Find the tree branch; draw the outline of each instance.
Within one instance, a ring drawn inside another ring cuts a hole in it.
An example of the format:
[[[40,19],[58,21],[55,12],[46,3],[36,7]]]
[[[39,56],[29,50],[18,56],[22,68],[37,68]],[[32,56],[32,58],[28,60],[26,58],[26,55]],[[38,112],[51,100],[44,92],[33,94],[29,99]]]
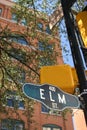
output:
[[[31,70],[37,75],[40,76],[35,70],[25,63],[25,62],[14,55],[10,53],[6,50],[4,48],[0,47],[1,51],[2,50],[7,54],[9,55],[7,56],[10,56],[14,58],[18,61],[23,64]]]

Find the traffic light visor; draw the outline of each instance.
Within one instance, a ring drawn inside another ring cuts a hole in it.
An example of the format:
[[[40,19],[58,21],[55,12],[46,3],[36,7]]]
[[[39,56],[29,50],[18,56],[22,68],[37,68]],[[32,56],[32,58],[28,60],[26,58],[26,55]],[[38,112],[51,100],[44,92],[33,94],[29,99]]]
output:
[[[82,46],[85,46],[87,49],[87,11],[83,11],[83,12],[78,13],[76,17],[77,22],[81,35],[84,45]]]

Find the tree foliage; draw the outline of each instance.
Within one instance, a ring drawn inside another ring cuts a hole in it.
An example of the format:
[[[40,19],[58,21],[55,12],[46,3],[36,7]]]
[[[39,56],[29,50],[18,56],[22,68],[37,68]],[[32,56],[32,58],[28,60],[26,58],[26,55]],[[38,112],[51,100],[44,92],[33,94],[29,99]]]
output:
[[[24,96],[22,90],[22,85],[26,82],[40,83],[39,82],[39,71],[41,66],[46,65],[51,65],[56,64],[56,57],[58,56],[58,52],[54,51],[55,50],[55,46],[51,44],[49,44],[49,41],[53,38],[51,36],[56,36],[55,35],[54,32],[56,32],[54,27],[51,31],[51,35],[46,38],[46,34],[45,33],[41,33],[36,30],[38,29],[37,26],[38,20],[41,19],[45,22],[49,21],[48,19],[48,15],[50,15],[55,11],[57,7],[60,3],[60,1],[56,0],[55,1],[49,0],[44,0],[40,1],[36,0],[17,0],[16,4],[15,5],[12,9],[12,13],[15,13],[16,15],[17,26],[19,27],[21,23],[22,24],[26,26],[25,27],[24,31],[22,31],[21,36],[14,33],[13,34],[10,27],[9,29],[9,25],[7,25],[3,28],[1,24],[0,27],[0,111],[5,110],[3,104],[5,104],[7,95],[7,93],[10,89],[12,91],[14,90],[18,93],[16,94],[21,96],[21,98],[22,98],[28,102],[29,107],[28,107],[30,111],[27,111],[30,113],[31,111],[31,115],[32,117],[32,112],[33,110],[31,106],[30,108],[30,103],[32,107],[33,102],[31,100],[27,101],[27,100]],[[25,39],[27,46],[20,44],[15,43],[19,40],[20,36],[23,39]],[[83,8],[83,2],[80,0],[78,0],[77,5],[75,5],[78,10],[80,6],[81,8]],[[36,44],[35,46],[34,40],[35,40],[38,39],[39,43],[41,41],[40,47],[39,50]]]
[[[11,110],[10,108],[6,109],[5,107],[7,102],[7,97],[15,99],[17,97],[21,98],[22,100],[26,102],[25,104],[27,109],[25,113],[25,115],[29,115],[28,118],[28,122],[32,122],[31,119],[33,111],[33,107],[32,107],[34,103],[32,100],[26,98],[23,94],[22,87],[25,82],[28,82],[39,83],[39,71],[41,66],[46,65],[52,65],[56,63],[56,56],[58,55],[56,51],[54,51],[55,46],[51,44],[49,44],[49,41],[52,39],[50,35],[49,34],[46,39],[46,36],[47,34],[43,32],[37,31],[38,28],[37,27],[38,19],[42,19],[43,21],[47,23],[47,18],[46,20],[47,15],[36,10],[35,3],[33,3],[37,1],[29,0],[19,0],[16,4],[12,9],[11,11],[16,14],[15,20],[18,22],[13,24],[16,24],[18,31],[22,29],[20,29],[20,24],[27,24],[23,27],[22,27],[24,31],[20,31],[22,32],[17,34],[14,32],[12,32],[11,27],[7,24],[4,28],[1,23],[0,28],[0,111],[5,113],[8,119],[9,117],[10,119],[9,112]],[[18,117],[19,119],[19,114],[17,110],[18,106],[17,105],[17,100],[14,105],[14,110]],[[15,92],[17,94],[11,94],[11,92]],[[38,47],[38,42],[41,42],[39,46]],[[24,40],[24,43],[20,42]]]

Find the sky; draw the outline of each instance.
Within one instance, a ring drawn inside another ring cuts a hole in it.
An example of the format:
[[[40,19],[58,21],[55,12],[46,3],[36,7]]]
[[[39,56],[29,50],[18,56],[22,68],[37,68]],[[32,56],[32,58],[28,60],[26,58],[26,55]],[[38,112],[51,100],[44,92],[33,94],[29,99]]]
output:
[[[56,2],[60,1],[58,0],[37,0],[36,4],[37,6],[36,7],[37,9],[42,11],[48,14],[49,15],[51,15],[49,14],[53,12],[55,8]]]
[[[74,65],[73,61],[70,47],[68,37],[66,32],[66,28],[64,20],[63,19],[60,25],[61,32],[60,33],[60,37],[62,50],[63,58],[65,64],[69,64],[72,68]],[[65,32],[65,33],[64,34],[64,32]]]
[[[63,33],[60,33],[61,43],[62,50],[63,58],[65,64],[68,64],[73,67],[74,66],[73,61],[71,54],[70,48],[66,33],[64,33],[65,29],[64,20],[60,25],[60,29],[61,27],[60,31],[62,28]],[[52,14],[53,10],[51,7],[52,4],[52,7],[56,8],[55,7],[55,3],[59,1],[60,0],[53,0],[55,1],[51,0],[38,0],[39,1],[35,4],[38,6],[35,6],[39,9],[38,10],[42,11],[43,9],[43,12],[46,12],[49,16],[51,12]],[[47,1],[47,5],[45,2]],[[41,7],[42,5],[42,8]],[[65,50],[67,51],[64,51]]]
[[[73,59],[72,56],[70,47],[68,38],[67,39],[68,35],[67,37],[67,33],[63,33],[66,32],[65,24],[64,20],[63,20],[60,25],[60,30],[62,30],[60,34],[62,51],[64,63],[67,64],[68,64],[72,67],[74,67]],[[55,1],[51,0],[37,0],[39,1],[35,4],[37,5],[36,8],[37,6],[39,10],[44,12],[48,14],[49,16],[52,12],[54,8],[55,9],[55,6],[56,2],[60,1],[58,0],[53,0]],[[87,5],[87,1],[85,0],[83,1],[85,1],[85,5]],[[52,6],[53,8],[51,8],[51,4]],[[77,6],[75,5],[74,4],[75,7],[74,8]],[[79,5],[78,8],[80,7]],[[41,7],[42,5],[42,9]]]

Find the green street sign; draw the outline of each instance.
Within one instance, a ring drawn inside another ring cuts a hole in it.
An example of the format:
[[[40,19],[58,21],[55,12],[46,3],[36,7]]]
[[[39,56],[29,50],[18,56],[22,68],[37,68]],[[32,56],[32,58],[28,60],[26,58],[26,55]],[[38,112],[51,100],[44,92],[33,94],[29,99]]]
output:
[[[32,100],[36,100],[40,102],[50,109],[58,110],[61,111],[67,108],[78,108],[80,104],[80,103],[77,97],[75,96],[64,92],[59,88],[52,85],[46,84],[41,85],[37,85],[29,83],[25,83],[27,84],[24,84],[23,89],[24,94],[29,98],[34,99]]]

